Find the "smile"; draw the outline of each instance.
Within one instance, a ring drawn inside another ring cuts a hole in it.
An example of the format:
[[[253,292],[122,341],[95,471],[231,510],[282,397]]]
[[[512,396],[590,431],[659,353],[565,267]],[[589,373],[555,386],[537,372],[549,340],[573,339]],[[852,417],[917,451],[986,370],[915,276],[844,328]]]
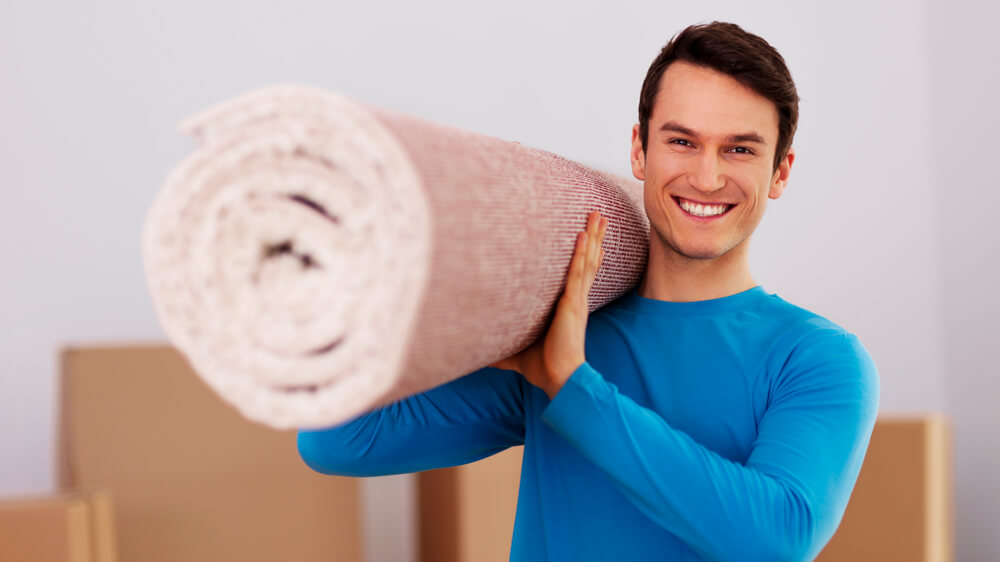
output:
[[[674,197],[680,207],[687,213],[699,217],[713,217],[721,215],[727,212],[733,206],[728,204],[702,204],[693,202],[679,197]]]

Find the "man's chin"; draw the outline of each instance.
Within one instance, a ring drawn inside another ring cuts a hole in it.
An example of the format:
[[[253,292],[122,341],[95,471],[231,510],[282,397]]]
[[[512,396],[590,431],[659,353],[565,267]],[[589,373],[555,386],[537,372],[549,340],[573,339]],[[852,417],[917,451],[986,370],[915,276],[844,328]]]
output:
[[[673,240],[668,237],[660,236],[656,236],[662,247],[668,253],[672,253],[676,256],[694,261],[708,261],[715,260],[727,254],[738,245],[731,246],[716,240]]]
[[[717,253],[709,252],[682,252],[680,255],[691,260],[698,261],[710,261],[721,257],[721,254]]]
[[[704,261],[708,261],[716,259],[722,256],[725,252],[717,248],[707,248],[703,247],[699,248],[682,248],[674,247],[675,252],[681,256],[693,260]]]

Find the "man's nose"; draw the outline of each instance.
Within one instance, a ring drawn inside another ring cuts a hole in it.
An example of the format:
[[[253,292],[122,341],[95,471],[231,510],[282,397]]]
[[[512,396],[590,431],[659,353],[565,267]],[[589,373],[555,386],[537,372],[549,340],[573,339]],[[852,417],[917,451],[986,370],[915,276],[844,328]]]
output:
[[[701,192],[713,192],[723,187],[725,183],[720,164],[716,155],[707,151],[697,158],[693,163],[693,168],[689,173],[689,182],[692,187]]]

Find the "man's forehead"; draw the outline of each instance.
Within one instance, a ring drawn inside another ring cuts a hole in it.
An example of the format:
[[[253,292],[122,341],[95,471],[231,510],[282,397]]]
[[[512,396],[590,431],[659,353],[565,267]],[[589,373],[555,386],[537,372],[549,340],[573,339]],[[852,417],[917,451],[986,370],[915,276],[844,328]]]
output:
[[[765,97],[729,76],[709,68],[679,61],[670,65],[662,76],[651,117],[650,130],[657,131],[667,125],[679,126],[699,135],[724,138],[755,135],[764,139],[767,144],[775,144],[777,140],[779,116],[775,104]]]

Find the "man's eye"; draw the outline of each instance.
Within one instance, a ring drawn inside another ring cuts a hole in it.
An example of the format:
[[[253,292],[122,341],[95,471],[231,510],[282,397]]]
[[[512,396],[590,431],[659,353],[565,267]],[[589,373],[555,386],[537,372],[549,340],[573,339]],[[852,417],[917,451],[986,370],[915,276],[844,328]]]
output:
[[[747,154],[751,155],[755,153],[752,150],[747,147],[743,146],[732,147],[731,151],[736,153],[743,154]]]
[[[684,146],[693,146],[688,140],[684,139],[674,138],[676,139],[671,139],[669,142],[673,144],[678,144]]]

